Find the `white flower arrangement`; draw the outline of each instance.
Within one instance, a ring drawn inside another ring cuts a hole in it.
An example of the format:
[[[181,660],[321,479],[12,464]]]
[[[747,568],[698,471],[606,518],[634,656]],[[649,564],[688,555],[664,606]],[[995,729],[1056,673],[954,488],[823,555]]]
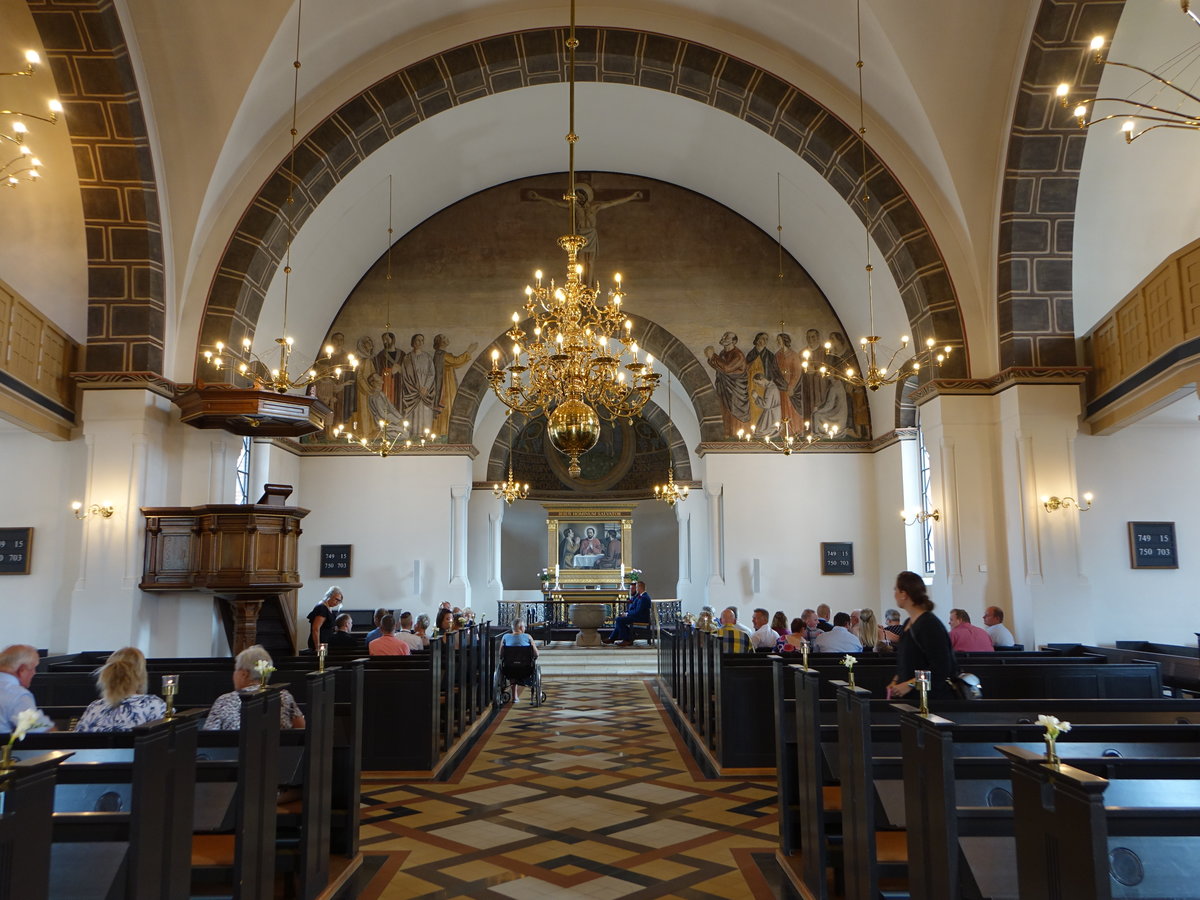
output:
[[[267,685],[271,674],[276,671],[276,668],[269,660],[261,659],[255,663],[255,669],[260,681],[260,687],[264,689]]]
[[[31,730],[48,728],[53,727],[53,722],[38,708],[20,710],[8,741],[3,748],[3,759],[0,767],[9,768],[12,748],[17,741],[22,740]]]
[[[856,687],[854,677],[854,667],[857,661],[853,655],[846,653],[840,661],[840,664],[847,668],[849,685],[852,689]]]
[[[1039,715],[1036,723],[1045,729],[1047,736],[1052,740],[1056,740],[1063,733],[1069,732],[1072,726],[1070,722],[1062,721],[1056,717],[1045,715]]]

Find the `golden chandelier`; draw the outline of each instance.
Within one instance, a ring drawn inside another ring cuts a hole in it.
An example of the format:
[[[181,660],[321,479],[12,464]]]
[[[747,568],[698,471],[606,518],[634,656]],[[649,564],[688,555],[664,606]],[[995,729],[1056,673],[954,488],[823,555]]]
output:
[[[528,483],[522,484],[515,481],[511,461],[508,467],[508,476],[506,481],[494,484],[493,493],[497,499],[502,499],[510,505],[518,499],[522,500],[527,499],[530,488]]]
[[[14,118],[11,134],[0,132],[0,139],[16,145],[18,155],[6,161],[0,155],[0,185],[14,189],[22,182],[32,182],[40,179],[43,163],[34,154],[28,142],[28,128],[23,119],[33,119],[55,125],[63,108],[59,100],[51,99],[48,103],[49,115],[42,115],[11,109],[0,109],[0,116],[10,116]],[[21,70],[10,72],[0,72],[0,77],[32,77],[42,60],[36,51],[30,50],[25,53],[26,64]]]
[[[867,359],[866,370],[859,372],[853,364],[844,365],[845,359],[836,364],[828,358],[833,345],[828,341],[824,343],[825,359],[813,361],[819,373],[827,377],[834,377],[854,387],[864,387],[871,391],[900,382],[921,369],[923,356],[927,358],[925,364],[940,366],[952,350],[946,345],[940,354],[935,349],[937,342],[933,337],[927,339],[923,350],[904,368],[898,370],[893,367],[897,357],[907,349],[910,338],[906,335],[900,339],[900,347],[881,365],[883,351],[880,345],[882,337],[872,334],[860,339],[860,346]],[[875,331],[872,279],[871,235],[867,205],[871,198],[865,189],[867,172],[867,155],[863,77],[861,21],[861,0],[856,5],[858,92],[860,127],[859,140],[864,191],[862,197],[865,237],[867,286],[870,330]],[[811,357],[811,352],[804,351],[805,361]]]
[[[358,444],[366,450],[383,458],[417,447],[424,447],[427,443],[436,440],[436,435],[426,428],[415,444],[408,431],[410,424],[408,420],[404,420],[398,429],[394,423],[381,418],[377,420],[378,431],[371,435],[355,435],[353,431],[340,424],[333,429],[333,438],[344,437],[350,444]]]
[[[675,483],[673,464],[669,464],[667,481],[665,485],[654,485],[655,498],[666,502],[670,508],[677,502],[682,502],[687,500],[689,489],[687,485]],[[668,421],[673,422],[671,396],[670,374],[668,373],[667,397],[668,401]]]
[[[821,430],[813,430],[810,421],[803,421],[803,430],[795,433],[791,432],[790,419],[786,417],[774,423],[776,434],[756,434],[755,425],[751,424],[749,430],[739,429],[737,433],[738,438],[747,442],[757,440],[772,451],[782,452],[785,456],[804,449],[821,439],[836,439],[839,432],[838,425],[826,424]]]
[[[653,371],[653,357],[647,354],[641,362],[631,323],[620,306],[625,295],[619,274],[605,304],[598,282],[590,287],[578,255],[589,240],[576,230],[575,142],[575,53],[578,43],[575,33],[575,4],[572,0],[568,41],[569,128],[566,137],[569,150],[568,190],[563,198],[569,211],[570,233],[559,237],[557,243],[567,255],[566,281],[544,283],[542,271],[535,272],[535,284],[526,287],[524,309],[533,326],[532,335],[521,329],[522,316],[514,311],[507,335],[512,343],[511,362],[501,369],[499,349],[494,349],[488,379],[495,394],[509,408],[530,415],[548,412],[547,434],[554,448],[570,458],[568,471],[573,478],[580,474],[579,457],[594,447],[599,437],[601,419],[608,421],[636,416],[648,401],[660,376]]]
[[[1162,128],[1200,130],[1200,97],[1174,83],[1172,77],[1182,77],[1197,60],[1196,45],[1168,61],[1168,67],[1160,74],[1138,65],[1107,59],[1104,54],[1105,37],[1097,34],[1089,44],[1097,63],[1132,70],[1148,77],[1150,81],[1139,86],[1138,91],[1148,87],[1156,88],[1154,94],[1143,100],[1135,99],[1136,94],[1128,98],[1099,96],[1079,101],[1073,111],[1079,127],[1086,129],[1098,123],[1117,118],[1123,119],[1121,130],[1126,142],[1130,143],[1149,132]],[[1166,90],[1165,97],[1180,102],[1189,101],[1196,105],[1189,109],[1169,108],[1155,103]],[[1055,91],[1065,109],[1070,106],[1070,85],[1061,82]],[[1191,0],[1180,0],[1181,11],[1196,24],[1200,24],[1200,14],[1191,8]],[[1096,115],[1097,103],[1123,104],[1123,110],[1105,115]]]

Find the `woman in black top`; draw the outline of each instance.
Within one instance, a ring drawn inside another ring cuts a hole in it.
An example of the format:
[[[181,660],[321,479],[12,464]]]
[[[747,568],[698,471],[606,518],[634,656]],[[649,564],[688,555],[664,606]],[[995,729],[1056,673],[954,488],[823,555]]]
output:
[[[953,699],[954,694],[948,680],[955,671],[954,655],[947,628],[931,613],[935,605],[929,598],[924,581],[915,573],[906,570],[897,576],[894,594],[898,606],[909,615],[896,650],[897,663],[895,675],[889,688],[891,697],[902,697],[915,689],[915,671],[927,670],[931,673],[930,680],[929,697],[935,699]]]
[[[310,623],[309,649],[315,652],[320,643],[329,643],[329,638],[334,631],[334,624],[338,609],[344,599],[339,587],[331,587],[326,593],[322,601],[316,605],[307,617]]]

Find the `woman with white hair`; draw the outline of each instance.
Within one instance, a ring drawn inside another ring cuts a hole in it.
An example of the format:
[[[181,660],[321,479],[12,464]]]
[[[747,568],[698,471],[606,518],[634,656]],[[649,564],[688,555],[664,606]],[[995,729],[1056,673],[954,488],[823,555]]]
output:
[[[241,709],[240,692],[255,690],[260,681],[257,669],[259,661],[265,661],[268,666],[273,665],[270,655],[259,645],[254,645],[237,654],[233,676],[234,691],[222,695],[213,703],[203,730],[239,730]],[[281,729],[304,729],[306,720],[292,694],[285,689],[280,691],[281,703],[280,711]]]
[[[128,731],[139,725],[162,718],[166,712],[165,702],[159,697],[147,694],[148,675],[145,657],[138,648],[126,647],[112,653],[97,675],[97,683],[102,698],[92,702],[87,708],[74,729],[78,732],[105,732]]]

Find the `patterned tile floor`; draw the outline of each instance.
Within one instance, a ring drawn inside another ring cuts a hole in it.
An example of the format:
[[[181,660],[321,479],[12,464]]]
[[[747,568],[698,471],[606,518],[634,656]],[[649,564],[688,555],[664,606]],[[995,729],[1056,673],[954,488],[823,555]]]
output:
[[[773,780],[706,780],[682,754],[675,731],[669,727],[648,683],[631,681],[548,683],[549,699],[542,707],[510,706],[449,782],[383,782],[364,772],[362,834],[363,867],[337,900],[474,897],[516,900],[583,898],[595,900],[655,898],[795,898],[773,859],[776,838],[775,789]]]

